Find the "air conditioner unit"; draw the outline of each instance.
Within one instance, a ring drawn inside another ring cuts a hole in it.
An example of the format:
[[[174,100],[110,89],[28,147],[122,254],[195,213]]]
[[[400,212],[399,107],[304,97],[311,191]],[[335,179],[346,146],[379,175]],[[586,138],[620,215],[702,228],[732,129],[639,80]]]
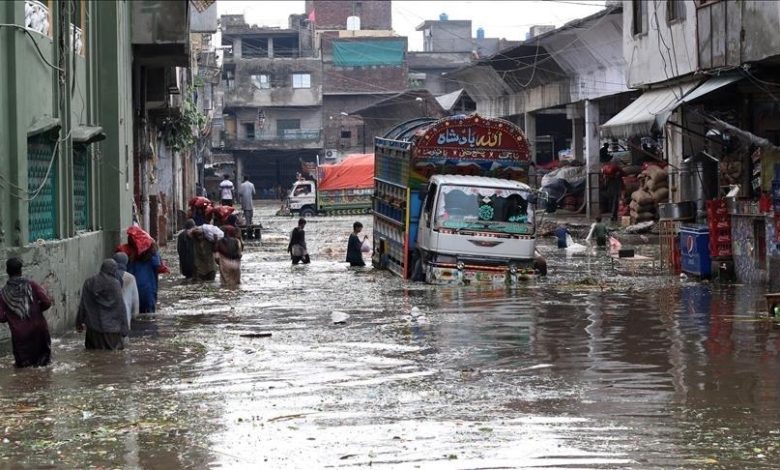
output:
[[[325,160],[328,162],[336,161],[340,159],[340,151],[337,149],[326,149],[325,152]]]

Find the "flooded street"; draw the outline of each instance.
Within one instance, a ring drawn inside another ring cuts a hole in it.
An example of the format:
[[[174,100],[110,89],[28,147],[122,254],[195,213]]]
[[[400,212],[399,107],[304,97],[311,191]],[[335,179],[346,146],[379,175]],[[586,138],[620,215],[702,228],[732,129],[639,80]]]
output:
[[[162,280],[160,309],[156,321],[136,322],[130,348],[119,353],[85,352],[81,335],[74,333],[53,340],[54,365],[39,370],[15,370],[8,350],[0,359],[0,468],[207,468],[315,468],[372,466],[383,468],[777,468],[780,463],[780,325],[762,317],[764,287],[704,285],[674,277],[618,275],[605,255],[567,259],[545,239],[542,251],[549,257],[550,277],[518,288],[440,287],[406,283],[385,272],[347,268],[343,260],[352,220],[361,220],[371,236],[371,217],[314,219],[305,227],[313,264],[291,267],[285,249],[295,219],[270,216],[274,208],[264,205],[259,212],[265,228],[262,245],[248,245],[243,258],[243,284],[239,290],[220,290],[218,283],[192,286],[171,275]],[[346,324],[336,325],[330,320],[333,310],[349,313]],[[245,336],[270,331],[273,337]],[[174,265],[171,246],[164,256]],[[409,315],[416,306],[423,316]]]

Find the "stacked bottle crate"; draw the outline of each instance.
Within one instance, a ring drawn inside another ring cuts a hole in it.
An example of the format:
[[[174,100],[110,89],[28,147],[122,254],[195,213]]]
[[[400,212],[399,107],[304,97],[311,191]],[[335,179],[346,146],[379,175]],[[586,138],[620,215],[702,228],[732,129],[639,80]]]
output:
[[[731,219],[725,199],[715,199],[706,202],[708,224],[710,233],[709,244],[710,253],[712,257],[728,257],[732,256],[731,233]]]

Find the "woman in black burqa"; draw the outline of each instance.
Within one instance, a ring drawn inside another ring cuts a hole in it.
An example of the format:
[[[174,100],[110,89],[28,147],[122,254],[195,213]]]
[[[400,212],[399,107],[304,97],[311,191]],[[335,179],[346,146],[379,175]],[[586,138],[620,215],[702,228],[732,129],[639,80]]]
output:
[[[100,272],[86,280],[83,285],[81,293],[81,299],[76,320],[77,328],[80,332],[86,328],[85,349],[100,349],[113,350],[124,349],[123,338],[128,335],[129,328],[125,304],[123,299],[121,287],[117,277],[117,263],[112,259],[107,259],[102,262]]]
[[[298,226],[293,229],[290,238],[287,251],[290,253],[292,264],[296,265],[301,262],[305,264],[311,263],[306,246],[305,233],[304,229],[307,221],[303,218],[300,218],[298,222]]]

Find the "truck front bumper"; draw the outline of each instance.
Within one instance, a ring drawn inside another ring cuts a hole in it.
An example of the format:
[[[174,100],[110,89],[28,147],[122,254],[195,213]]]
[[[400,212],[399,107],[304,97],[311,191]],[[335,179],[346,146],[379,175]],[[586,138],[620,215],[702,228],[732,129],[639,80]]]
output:
[[[489,266],[474,264],[457,263],[456,265],[440,263],[426,263],[425,270],[426,283],[440,285],[498,284],[512,285],[531,280],[537,277],[532,260],[519,265],[505,266]]]

